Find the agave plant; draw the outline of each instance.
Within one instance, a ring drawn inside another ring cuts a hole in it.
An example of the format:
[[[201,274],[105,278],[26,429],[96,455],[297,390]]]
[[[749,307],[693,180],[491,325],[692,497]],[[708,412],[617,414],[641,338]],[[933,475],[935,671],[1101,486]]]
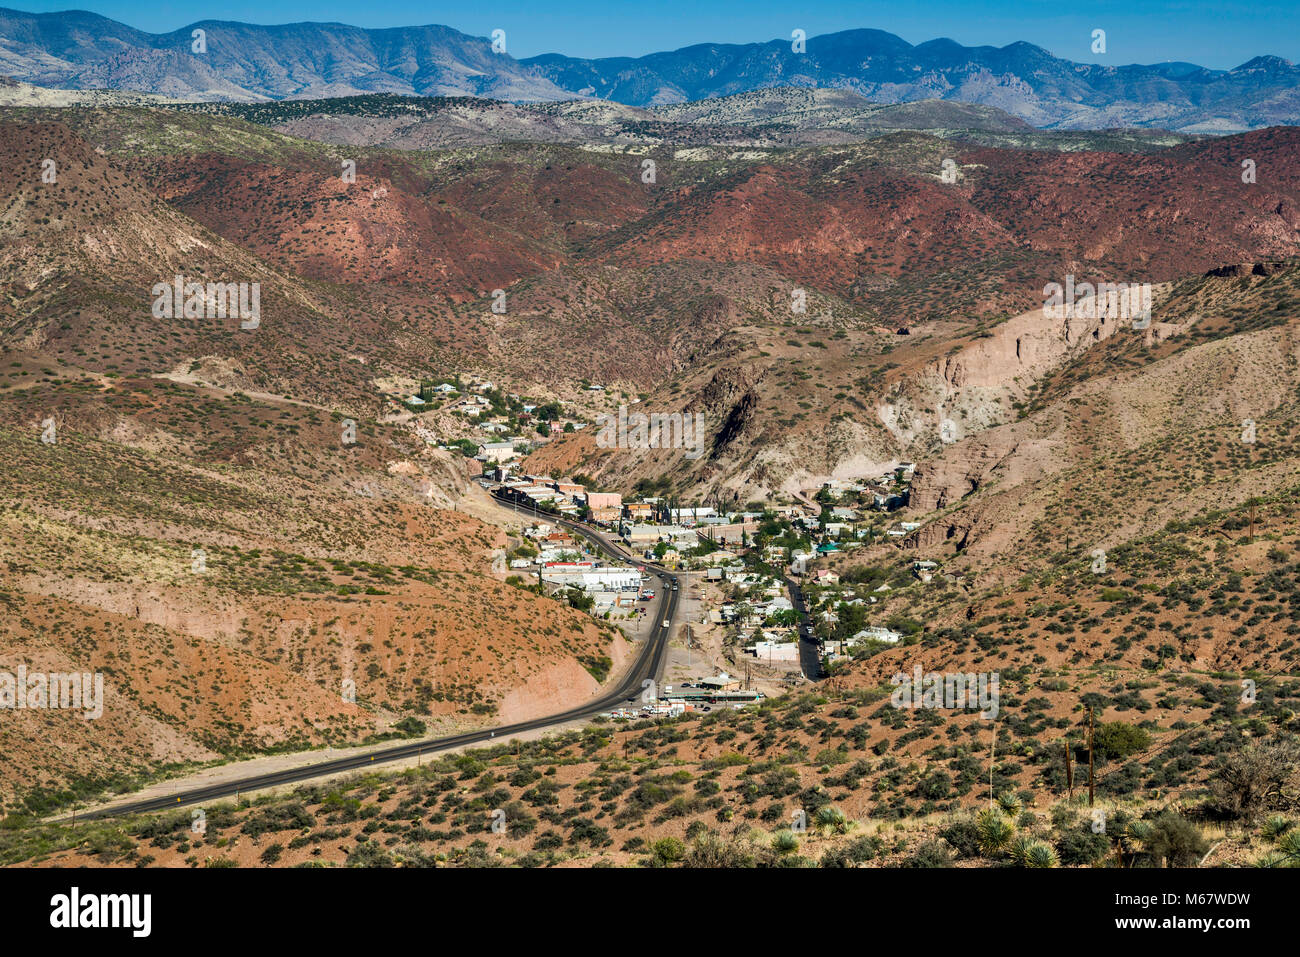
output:
[[[1021,811],[1023,803],[1018,796],[1010,791],[1001,793],[997,798],[998,805],[1004,814],[1013,817]]]
[[[977,820],[977,830],[980,853],[987,857],[995,856],[1004,850],[1014,835],[1014,826],[995,810],[990,808],[980,812]]]

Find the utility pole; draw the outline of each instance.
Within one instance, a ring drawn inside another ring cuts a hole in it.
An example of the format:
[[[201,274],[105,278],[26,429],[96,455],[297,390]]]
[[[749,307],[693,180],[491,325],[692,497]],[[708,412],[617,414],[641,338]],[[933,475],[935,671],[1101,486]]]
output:
[[[1065,749],[1065,757],[1067,781],[1067,785],[1069,793],[1069,798],[1072,803],[1073,795],[1073,773],[1071,757],[1071,748],[1067,737],[1064,745]]]
[[[1094,735],[1093,716],[1093,712],[1090,706],[1088,717],[1088,749],[1089,771],[1088,775],[1089,791],[1089,807],[1093,806],[1095,797],[1094,784],[1094,760],[1093,739]]]
[[[989,806],[992,810],[994,802],[993,788],[994,768],[994,762],[996,743],[996,718],[993,723],[993,729],[990,756],[990,791]]]

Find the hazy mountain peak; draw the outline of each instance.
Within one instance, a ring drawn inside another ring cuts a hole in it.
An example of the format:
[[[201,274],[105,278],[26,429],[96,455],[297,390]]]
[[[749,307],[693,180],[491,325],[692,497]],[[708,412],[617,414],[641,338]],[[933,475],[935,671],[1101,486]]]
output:
[[[1300,122],[1300,102],[1293,94],[1297,69],[1279,56],[1259,56],[1230,71],[1212,71],[1187,63],[1105,66],[1068,61],[1026,41],[970,48],[944,36],[914,46],[888,31],[863,27],[812,37],[798,54],[788,39],[739,44],[707,42],[638,57],[576,58],[553,52],[521,60],[494,52],[489,41],[438,24],[368,30],[340,23],[306,22],[269,26],[205,19],[167,34],[149,34],[86,11],[40,14],[0,9],[0,64],[18,80],[46,87],[138,91],[199,100],[262,100],[383,93],[429,96],[479,96],[523,102],[592,97],[642,107],[702,100],[775,87],[851,89],[872,102],[895,104],[932,98],[995,107],[1041,128],[1155,127],[1175,130],[1236,129]],[[192,51],[190,37],[195,28],[208,32],[205,52]]]

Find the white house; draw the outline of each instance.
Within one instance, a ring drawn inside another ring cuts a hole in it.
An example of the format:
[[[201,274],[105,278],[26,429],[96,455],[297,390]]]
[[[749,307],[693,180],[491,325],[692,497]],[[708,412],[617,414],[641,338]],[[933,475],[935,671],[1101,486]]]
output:
[[[896,643],[903,638],[902,634],[880,626],[869,626],[856,633],[851,638],[849,642],[853,643],[865,640],[875,640],[890,643]]]
[[[479,457],[486,461],[498,463],[508,461],[515,458],[517,454],[512,443],[508,442],[493,442],[479,445]]]
[[[745,647],[744,651],[760,661],[777,662],[790,662],[799,660],[799,645],[798,641],[780,642],[769,640],[764,640]]]

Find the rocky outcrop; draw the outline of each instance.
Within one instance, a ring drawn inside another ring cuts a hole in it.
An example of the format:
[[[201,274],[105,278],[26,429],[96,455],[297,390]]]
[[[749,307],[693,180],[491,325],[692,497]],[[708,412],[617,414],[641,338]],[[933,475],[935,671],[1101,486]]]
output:
[[[909,505],[912,511],[922,514],[947,508],[986,485],[992,472],[1005,458],[1016,450],[1015,443],[1006,441],[988,442],[972,441],[952,446],[944,456],[919,465],[913,476]]]
[[[976,523],[970,515],[964,514],[951,520],[946,518],[928,523],[906,536],[902,542],[903,549],[926,549],[940,547],[951,547],[958,551],[963,550],[971,539]]]
[[[1248,276],[1269,276],[1281,271],[1286,267],[1286,263],[1275,261],[1270,262],[1242,263],[1227,265],[1210,269],[1203,275],[1207,278],[1240,278]]]
[[[714,437],[711,457],[719,454],[744,436],[752,423],[759,405],[759,400],[752,377],[743,369],[725,368],[718,371],[699,394],[697,406],[706,410],[711,422],[722,422]]]

